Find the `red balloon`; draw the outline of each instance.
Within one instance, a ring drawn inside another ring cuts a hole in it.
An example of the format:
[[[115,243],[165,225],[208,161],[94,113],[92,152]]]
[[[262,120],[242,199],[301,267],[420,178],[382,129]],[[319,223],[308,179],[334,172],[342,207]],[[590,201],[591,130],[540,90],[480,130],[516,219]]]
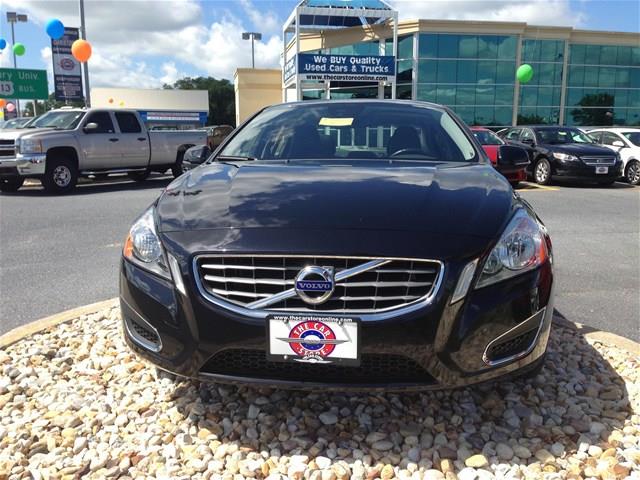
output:
[[[6,110],[9,112],[13,112],[16,108],[14,104],[12,103],[8,103],[6,107]]]
[[[88,61],[92,53],[92,49],[91,45],[87,40],[79,39],[74,41],[71,47],[71,51],[74,58],[80,62],[84,62]]]

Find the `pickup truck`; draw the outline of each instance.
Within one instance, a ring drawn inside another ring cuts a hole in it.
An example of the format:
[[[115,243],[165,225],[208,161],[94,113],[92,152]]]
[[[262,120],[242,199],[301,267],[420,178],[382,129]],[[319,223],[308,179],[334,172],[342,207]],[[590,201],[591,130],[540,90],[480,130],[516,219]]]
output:
[[[135,110],[121,109],[96,109],[63,108],[47,112],[24,129],[0,132],[0,192],[18,191],[26,178],[36,178],[41,181],[46,191],[53,193],[67,193],[75,188],[79,176],[102,176],[114,173],[126,173],[136,181],[144,181],[151,172],[164,172],[170,169],[175,178],[183,173],[182,161],[185,151],[192,146],[206,144],[207,136],[205,131],[148,131]]]

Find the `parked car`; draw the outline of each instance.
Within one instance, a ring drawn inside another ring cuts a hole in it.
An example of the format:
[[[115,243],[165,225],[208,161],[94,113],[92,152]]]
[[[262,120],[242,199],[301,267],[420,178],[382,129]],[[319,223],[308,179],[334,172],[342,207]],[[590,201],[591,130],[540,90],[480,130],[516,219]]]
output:
[[[136,111],[123,109],[86,109],[65,108],[48,112],[37,119],[25,129],[0,132],[0,192],[15,191],[19,189],[26,178],[39,178],[47,192],[64,193],[72,190],[80,176],[101,176],[113,173],[128,173],[131,178],[137,181],[144,181],[152,171],[163,172],[170,169],[176,177],[183,173],[182,163],[184,152],[193,145],[206,143],[206,133],[201,131],[168,131],[148,132]]]
[[[530,205],[514,193],[507,180],[494,169],[466,127],[448,108],[419,102],[380,100],[296,102],[267,107],[246,123],[204,164],[174,181],[134,223],[124,245],[120,277],[120,300],[126,343],[141,356],[174,374],[220,382],[246,382],[272,386],[326,388],[446,388],[490,380],[504,375],[529,373],[542,365],[553,315],[553,277],[551,244],[547,231]],[[497,163],[511,165],[528,159],[523,148],[502,144]]]
[[[498,164],[499,147],[507,143],[499,137],[492,131],[483,127],[471,127],[471,130],[496,169],[506,178],[514,188],[518,186],[519,182],[527,179],[526,167],[530,164],[529,159],[521,165],[517,165],[514,167],[505,167]]]
[[[211,151],[208,145],[200,145],[189,148],[185,153],[183,160],[183,170],[190,170],[200,165],[207,160],[207,158],[211,155]]]
[[[618,128],[605,128],[589,131],[588,134],[595,142],[609,148],[615,152],[619,153],[623,163],[623,177],[632,185],[640,185],[640,129],[636,128],[620,127]]]
[[[619,155],[609,149],[596,144],[589,136],[577,128],[547,125],[543,126],[523,126],[511,127],[500,132],[499,135],[508,143],[531,148],[531,164],[529,169],[535,181],[539,184],[546,185],[551,183],[554,177],[560,177],[593,182],[604,185],[610,185],[621,175],[622,167],[622,161]]]
[[[234,127],[230,125],[216,125],[207,127],[207,144],[211,151],[215,150],[222,142],[234,129]]]
[[[2,125],[2,130],[17,129],[23,128],[23,127],[34,119],[34,117],[18,117],[12,119],[6,120]]]

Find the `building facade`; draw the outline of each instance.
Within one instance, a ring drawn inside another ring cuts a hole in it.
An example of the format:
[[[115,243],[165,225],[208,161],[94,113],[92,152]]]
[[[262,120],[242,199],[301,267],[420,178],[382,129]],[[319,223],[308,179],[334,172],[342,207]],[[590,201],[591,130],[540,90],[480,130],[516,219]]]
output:
[[[518,124],[556,124],[580,126],[640,125],[640,34],[634,33],[578,30],[567,27],[541,27],[521,23],[461,21],[419,20],[400,22],[398,30],[396,90],[397,98],[424,100],[450,106],[467,124],[497,127]],[[389,26],[378,25],[342,29],[304,35],[300,41],[300,51],[314,53],[352,55],[384,55],[391,47],[392,32]],[[335,98],[391,98],[390,88],[367,82],[307,82],[302,85],[302,99]],[[526,62],[533,67],[534,75],[530,82],[521,85],[516,78],[517,67]]]

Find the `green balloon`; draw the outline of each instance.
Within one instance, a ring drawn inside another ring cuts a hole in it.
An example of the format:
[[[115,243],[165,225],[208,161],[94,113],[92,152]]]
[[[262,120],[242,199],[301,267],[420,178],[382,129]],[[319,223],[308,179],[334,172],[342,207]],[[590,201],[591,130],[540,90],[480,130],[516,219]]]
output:
[[[517,69],[516,76],[520,83],[525,83],[529,82],[532,78],[534,73],[531,65],[527,64],[523,64]]]
[[[15,43],[12,48],[13,49],[13,53],[17,56],[21,56],[25,54],[26,50],[25,46],[21,43]]]

